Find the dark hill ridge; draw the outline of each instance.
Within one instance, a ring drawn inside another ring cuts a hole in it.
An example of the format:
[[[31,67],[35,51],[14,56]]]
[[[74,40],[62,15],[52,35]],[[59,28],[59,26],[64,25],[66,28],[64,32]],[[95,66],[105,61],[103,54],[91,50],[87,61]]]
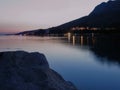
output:
[[[120,10],[120,1],[110,1],[106,3],[104,2],[97,6],[95,8],[90,14],[91,15],[104,14],[115,12],[112,14],[120,14],[120,13],[118,13]]]
[[[104,2],[95,7],[95,9],[87,16],[77,19],[67,23],[63,24],[59,26],[54,27],[47,29],[46,28],[43,33],[43,30],[39,30],[36,32],[37,31],[32,31],[33,36],[34,35],[49,34],[47,33],[52,34],[59,34],[63,33],[62,34],[67,32],[70,31],[71,28],[76,27],[86,27],[84,28],[88,27],[103,28],[109,28],[120,29],[120,0],[109,0],[108,2]],[[31,35],[31,31],[26,33],[28,33],[28,35]],[[20,34],[24,34],[27,32],[24,32]]]
[[[109,1],[106,3],[104,2],[97,6],[95,8],[89,15],[78,19],[64,24],[60,26],[57,27],[59,28],[66,28],[68,29],[72,27],[79,26],[83,26],[98,27],[119,27],[120,25],[120,1],[118,0],[114,1]]]
[[[21,32],[16,34],[17,35],[34,35],[38,36],[47,34],[47,28],[46,30],[42,29],[37,29],[39,30],[33,30]]]

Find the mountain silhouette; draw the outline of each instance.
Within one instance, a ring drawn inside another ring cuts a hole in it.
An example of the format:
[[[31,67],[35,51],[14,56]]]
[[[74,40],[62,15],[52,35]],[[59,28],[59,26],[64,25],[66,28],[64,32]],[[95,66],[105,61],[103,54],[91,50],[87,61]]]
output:
[[[88,27],[120,27],[120,0],[114,0],[116,1],[112,1],[104,2],[95,7],[95,8],[89,15],[75,20],[64,24],[57,27],[58,28],[65,29],[69,29],[76,26],[86,27],[90,26]]]
[[[46,31],[41,30],[41,29],[33,31],[28,32],[30,31],[20,33],[18,34],[23,34],[27,33],[29,35],[38,35],[45,34],[49,32],[49,34],[62,34],[67,32],[70,31],[71,28],[76,27],[89,27],[104,28],[102,29],[107,28],[113,28],[120,29],[120,0],[109,0],[108,2],[104,2],[96,6],[94,10],[87,16],[85,16],[83,17],[69,22],[61,25],[59,26],[54,27],[46,29],[44,30]]]

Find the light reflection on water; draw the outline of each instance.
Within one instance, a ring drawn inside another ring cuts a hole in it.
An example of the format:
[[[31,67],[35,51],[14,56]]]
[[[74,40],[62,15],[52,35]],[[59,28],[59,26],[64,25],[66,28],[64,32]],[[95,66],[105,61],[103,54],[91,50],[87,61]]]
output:
[[[119,87],[120,81],[120,77],[119,79],[120,73],[120,59],[119,55],[120,51],[119,45],[119,38],[109,38],[109,36],[105,37],[101,36],[89,35],[82,35],[78,36],[69,34],[68,37],[38,37],[18,36],[1,36],[0,39],[0,51],[8,51],[19,50],[23,50],[31,52],[38,52],[43,53],[45,54],[47,58],[51,68],[52,68],[58,72],[67,80],[71,81],[81,90],[120,90],[120,85]]]

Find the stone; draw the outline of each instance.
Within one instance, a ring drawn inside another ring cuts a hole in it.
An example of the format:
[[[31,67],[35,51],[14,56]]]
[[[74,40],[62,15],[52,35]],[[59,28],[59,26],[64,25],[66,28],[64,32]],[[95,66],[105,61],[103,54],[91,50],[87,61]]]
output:
[[[75,86],[70,82],[65,81],[59,74],[50,68],[45,56],[43,54],[36,52],[28,53],[30,52],[20,51],[9,51],[7,52],[0,52],[0,90],[77,90]]]

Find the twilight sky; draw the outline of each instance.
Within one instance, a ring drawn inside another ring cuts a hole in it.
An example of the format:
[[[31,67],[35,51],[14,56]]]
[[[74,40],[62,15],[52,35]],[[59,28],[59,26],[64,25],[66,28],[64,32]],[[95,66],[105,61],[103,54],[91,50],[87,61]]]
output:
[[[17,32],[22,31],[35,29],[42,28],[48,28],[50,27],[59,25],[67,22],[81,17],[89,14],[94,8],[94,7],[102,2],[105,2],[109,0],[0,0],[0,32]]]

